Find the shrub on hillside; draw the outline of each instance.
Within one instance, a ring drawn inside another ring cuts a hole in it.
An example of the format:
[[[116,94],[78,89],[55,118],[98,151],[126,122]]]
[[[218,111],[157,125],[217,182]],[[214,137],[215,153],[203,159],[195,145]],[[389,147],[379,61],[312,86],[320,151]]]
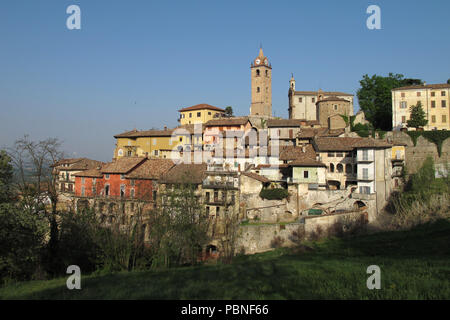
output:
[[[272,188],[274,189],[263,188],[260,192],[260,194],[259,194],[262,199],[273,200],[280,200],[284,199],[288,197],[288,190],[283,188]]]

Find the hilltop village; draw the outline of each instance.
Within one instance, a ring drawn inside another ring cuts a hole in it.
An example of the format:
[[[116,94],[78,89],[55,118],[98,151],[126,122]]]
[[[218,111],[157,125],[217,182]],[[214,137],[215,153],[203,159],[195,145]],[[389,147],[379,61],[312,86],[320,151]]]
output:
[[[124,225],[138,212],[151,213],[163,200],[164,191],[185,184],[192,185],[207,217],[218,222],[226,220],[229,215],[235,215],[246,225],[265,225],[258,229],[247,229],[241,233],[240,245],[246,253],[268,250],[275,234],[288,242],[292,231],[302,227],[306,233],[320,226],[326,229],[340,217],[347,216],[362,220],[366,223],[374,220],[385,205],[392,191],[401,186],[401,176],[405,158],[405,144],[395,143],[391,139],[363,138],[350,131],[347,117],[354,116],[354,123],[366,123],[363,112],[354,113],[353,94],[331,91],[297,91],[294,76],[289,80],[288,97],[289,119],[272,117],[272,67],[262,48],[251,64],[251,101],[249,114],[245,116],[234,116],[226,109],[204,103],[179,109],[179,127],[142,131],[134,130],[116,134],[112,162],[107,163],[83,158],[61,160],[55,168],[61,200],[72,210],[88,207],[95,208],[105,222],[111,221],[120,213],[125,214]],[[220,239],[225,235],[218,230],[207,248],[212,252],[220,252]]]

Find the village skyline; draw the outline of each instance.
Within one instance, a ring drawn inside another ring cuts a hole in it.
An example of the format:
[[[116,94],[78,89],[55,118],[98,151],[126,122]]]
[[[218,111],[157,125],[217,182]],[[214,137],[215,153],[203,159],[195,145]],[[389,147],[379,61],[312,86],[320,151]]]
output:
[[[57,137],[64,141],[64,149],[68,157],[86,157],[107,161],[111,160],[111,151],[114,147],[114,135],[135,128],[139,130],[177,126],[177,109],[203,103],[223,108],[231,105],[236,115],[248,115],[251,100],[250,81],[250,63],[261,44],[273,64],[272,91],[272,108],[274,117],[288,118],[288,85],[292,72],[295,76],[298,90],[336,90],[355,94],[354,112],[359,110],[356,92],[363,74],[386,75],[390,72],[403,74],[408,77],[422,79],[428,83],[444,83],[448,77],[446,73],[450,66],[447,56],[449,45],[447,41],[435,41],[442,35],[431,30],[446,30],[444,12],[449,3],[437,1],[424,6],[418,1],[378,2],[382,16],[381,30],[369,30],[366,26],[368,2],[351,2],[337,5],[327,0],[314,4],[295,1],[279,4],[268,2],[256,9],[252,3],[209,4],[204,2],[177,3],[177,12],[162,3],[135,2],[134,6],[78,1],[82,16],[81,30],[68,30],[66,25],[68,1],[32,3],[18,1],[1,3],[2,12],[9,12],[0,19],[1,31],[6,45],[0,54],[5,77],[0,78],[1,95],[0,146],[8,146],[25,134],[41,139]],[[402,21],[420,21],[427,23],[405,25]],[[421,38],[421,46],[416,45],[413,38]],[[433,57],[426,59],[420,58],[426,53]],[[14,36],[6,31],[13,30]]]

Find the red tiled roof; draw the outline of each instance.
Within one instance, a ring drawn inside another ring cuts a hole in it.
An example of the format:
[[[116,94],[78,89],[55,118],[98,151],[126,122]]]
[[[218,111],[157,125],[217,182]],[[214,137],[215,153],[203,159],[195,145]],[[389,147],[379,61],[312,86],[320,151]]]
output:
[[[244,125],[249,121],[249,117],[232,117],[228,118],[224,118],[209,120],[205,125],[206,127],[217,126],[239,126]]]
[[[263,183],[267,183],[271,181],[267,178],[255,173],[249,172],[242,172],[241,174],[250,178],[254,179]]]
[[[196,110],[200,110],[205,109],[218,111],[223,112],[225,112],[225,110],[208,104],[198,104],[190,107],[186,107],[179,110],[179,112],[192,111]]]
[[[148,137],[170,137],[175,129],[168,129],[166,130],[150,130],[142,131],[134,130],[115,135],[114,138],[127,138]]]
[[[392,89],[392,91],[404,90],[417,89],[443,89],[450,88],[450,84],[445,84],[445,83],[443,84],[436,84],[420,85],[416,85],[400,87]]]
[[[147,160],[129,173],[125,177],[128,179],[158,179],[166,172],[176,164],[170,159],[147,159]]]
[[[205,163],[199,164],[186,164],[182,163],[174,166],[161,176],[160,181],[161,183],[176,184],[201,184],[205,176],[207,170],[207,166]]]
[[[106,164],[102,167],[101,172],[103,173],[124,174],[128,173],[137,166],[147,159],[148,158],[142,157],[124,157],[117,159],[114,161]]]
[[[283,161],[286,161],[299,159],[304,157],[315,158],[316,156],[316,152],[315,152],[313,147],[311,144],[307,144],[304,148],[304,152],[302,147],[300,146],[284,146],[280,147],[280,150],[279,159]]]
[[[365,148],[363,147],[372,148],[385,148],[393,146],[385,141],[377,140],[371,138],[363,138],[341,137],[318,137],[314,139],[314,143],[318,150],[319,151],[351,151],[355,148]]]
[[[103,176],[100,169],[94,168],[96,169],[92,169],[84,171],[74,174],[75,177],[85,177],[98,178],[102,178]]]
[[[296,119],[269,119],[267,122],[267,127],[300,127],[301,125],[306,123],[306,120]]]

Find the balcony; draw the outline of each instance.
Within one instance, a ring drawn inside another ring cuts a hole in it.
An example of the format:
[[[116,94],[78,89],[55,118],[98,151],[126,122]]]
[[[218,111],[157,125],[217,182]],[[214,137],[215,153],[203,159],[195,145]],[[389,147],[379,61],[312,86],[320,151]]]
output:
[[[357,180],[362,181],[373,181],[374,179],[374,175],[372,174],[365,175],[361,174],[358,174],[357,176]]]
[[[212,181],[204,180],[202,185],[204,189],[236,189],[238,188],[238,184],[233,182],[228,181],[224,182],[220,181]]]

